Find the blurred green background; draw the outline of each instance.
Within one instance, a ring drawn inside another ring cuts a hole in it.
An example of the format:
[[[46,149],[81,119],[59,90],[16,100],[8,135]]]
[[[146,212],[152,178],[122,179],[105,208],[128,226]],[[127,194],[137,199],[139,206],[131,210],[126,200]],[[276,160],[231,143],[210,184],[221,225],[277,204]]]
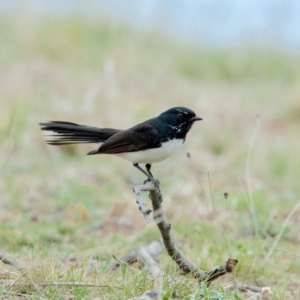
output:
[[[48,120],[61,120],[102,127],[128,128],[173,106],[185,106],[194,110],[204,120],[194,125],[181,151],[169,160],[153,166],[153,172],[160,181],[164,199],[164,207],[168,220],[172,225],[174,237],[184,253],[201,268],[208,270],[232,257],[240,259],[235,277],[239,283],[254,283],[260,286],[271,286],[276,299],[287,299],[300,291],[296,284],[299,280],[300,210],[296,211],[289,220],[281,238],[269,257],[268,254],[286,219],[299,200],[300,154],[300,55],[296,52],[284,52],[273,48],[249,46],[226,48],[213,48],[171,39],[163,30],[138,30],[128,22],[113,22],[107,17],[96,18],[77,13],[63,14],[34,14],[22,9],[16,13],[2,11],[0,15],[0,139],[1,146],[0,200],[0,250],[14,257],[24,268],[22,272],[1,263],[2,280],[17,280],[29,282],[40,280],[61,281],[86,281],[115,287],[113,294],[110,289],[64,288],[64,295],[79,299],[101,296],[105,299],[126,299],[150,289],[178,290],[182,298],[198,290],[195,280],[182,278],[165,252],[159,258],[163,274],[158,280],[143,275],[143,283],[137,284],[142,272],[137,266],[129,271],[127,284],[121,283],[119,270],[109,275],[96,273],[87,279],[83,278],[86,265],[92,257],[100,261],[109,260],[112,254],[121,255],[160,237],[153,222],[147,225],[135,202],[132,186],[143,181],[144,177],[123,159],[107,156],[84,156],[97,145],[72,146],[55,148],[45,144],[37,123]],[[27,294],[56,300],[63,292],[47,287],[40,290],[33,288],[24,290]],[[246,164],[249,157],[250,143],[256,130],[255,137],[247,171]],[[221,279],[223,285],[231,283],[234,278],[229,275]],[[92,230],[101,221],[105,226]],[[186,157],[186,151],[191,152],[191,160]],[[225,201],[224,192],[229,192],[229,198]]]

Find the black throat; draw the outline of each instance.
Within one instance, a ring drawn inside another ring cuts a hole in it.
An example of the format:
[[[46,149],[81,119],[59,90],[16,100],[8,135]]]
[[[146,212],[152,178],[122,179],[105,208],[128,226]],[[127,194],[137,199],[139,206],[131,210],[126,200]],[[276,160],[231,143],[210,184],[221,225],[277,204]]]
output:
[[[172,124],[168,123],[163,120],[156,119],[155,121],[156,125],[159,129],[159,131],[161,143],[167,142],[167,141],[175,139],[182,139],[184,143],[187,134],[189,131],[191,127],[193,122],[183,122],[180,124]]]

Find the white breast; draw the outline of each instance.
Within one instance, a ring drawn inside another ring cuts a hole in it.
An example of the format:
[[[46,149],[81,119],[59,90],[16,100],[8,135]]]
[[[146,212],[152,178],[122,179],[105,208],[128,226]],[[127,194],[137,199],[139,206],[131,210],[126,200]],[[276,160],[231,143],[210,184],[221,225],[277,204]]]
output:
[[[133,163],[142,163],[146,164],[148,163],[150,164],[162,161],[168,158],[178,151],[182,145],[184,140],[182,139],[174,139],[169,141],[161,144],[163,145],[159,148],[150,149],[142,151],[138,151],[129,153],[124,153],[116,154],[119,156]]]

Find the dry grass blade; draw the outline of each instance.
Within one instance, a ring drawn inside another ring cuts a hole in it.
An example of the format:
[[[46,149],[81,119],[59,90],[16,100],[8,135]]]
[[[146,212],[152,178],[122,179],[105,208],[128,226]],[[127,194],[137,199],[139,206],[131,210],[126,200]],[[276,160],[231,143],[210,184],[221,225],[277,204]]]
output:
[[[254,146],[255,139],[259,130],[260,125],[261,121],[260,116],[256,116],[256,125],[250,142],[246,163],[246,175],[248,188],[248,192],[250,200],[252,217],[253,217],[253,220],[255,232],[256,237],[258,237],[259,233],[258,223],[257,222],[256,211],[254,203],[252,185],[250,170],[250,166],[251,158]]]
[[[289,221],[294,214],[298,209],[300,206],[300,199],[288,215],[283,224],[281,229],[273,243],[266,256],[264,260],[265,262],[269,260],[272,254],[281,238],[287,226]]]

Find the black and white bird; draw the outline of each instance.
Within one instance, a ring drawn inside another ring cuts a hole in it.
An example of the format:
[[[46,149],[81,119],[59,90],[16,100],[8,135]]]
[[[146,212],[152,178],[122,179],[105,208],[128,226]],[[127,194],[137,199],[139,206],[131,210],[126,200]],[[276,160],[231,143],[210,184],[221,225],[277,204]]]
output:
[[[75,124],[75,123],[60,121],[52,121],[39,124],[42,130],[55,132],[57,134],[51,136],[52,139],[46,141],[48,144],[58,146],[63,145],[87,143],[100,143],[100,147],[87,153],[87,155],[102,154],[113,154],[121,157],[133,163],[133,165],[147,176],[149,180],[154,180],[153,176],[150,170],[152,164],[165,160],[178,151],[185,141],[186,137],[194,122],[202,119],[195,114],[192,110],[184,107],[174,107],[164,112],[157,117],[145,121],[128,129],[124,130],[108,128],[100,128]],[[147,172],[138,165],[145,164]]]

